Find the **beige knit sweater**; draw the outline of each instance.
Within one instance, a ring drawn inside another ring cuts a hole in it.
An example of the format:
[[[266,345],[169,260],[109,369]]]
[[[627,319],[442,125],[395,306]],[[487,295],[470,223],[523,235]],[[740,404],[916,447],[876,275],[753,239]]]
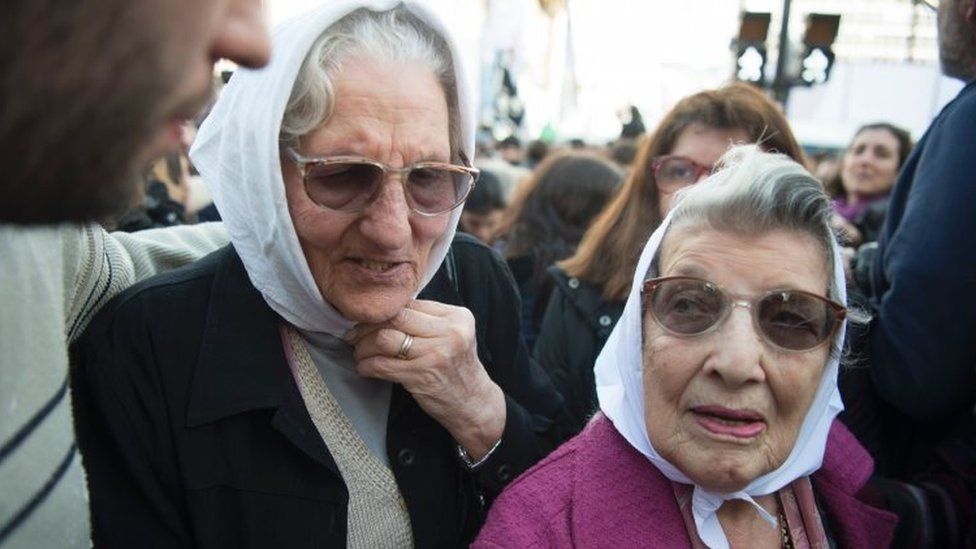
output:
[[[89,514],[84,478],[74,439],[68,378],[68,344],[79,336],[96,311],[112,297],[140,279],[193,261],[229,242],[226,233],[220,223],[145,231],[135,234],[107,233],[96,226],[24,227],[0,226],[0,548],[56,548],[89,547]]]
[[[354,549],[379,548],[413,548],[413,539],[410,518],[392,471],[377,459],[358,435],[319,373],[306,347],[305,341],[295,329],[289,327],[282,329],[288,345],[288,356],[292,372],[312,421],[334,459],[350,496],[347,511],[347,547]]]

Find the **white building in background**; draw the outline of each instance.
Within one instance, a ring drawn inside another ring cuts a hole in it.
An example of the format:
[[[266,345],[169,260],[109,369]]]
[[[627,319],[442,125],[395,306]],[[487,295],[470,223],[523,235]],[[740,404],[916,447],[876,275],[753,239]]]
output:
[[[526,133],[533,137],[547,124],[555,125],[561,138],[582,137],[596,143],[616,137],[620,125],[613,113],[622,105],[634,103],[641,109],[648,128],[652,128],[675,102],[686,95],[727,82],[732,74],[731,42],[737,31],[740,10],[772,13],[768,44],[771,54],[767,67],[772,80],[783,0],[647,0],[566,0],[565,12],[548,20],[533,0],[503,0],[535,6],[535,22],[519,22],[525,31],[521,45],[524,58],[519,83],[527,102]],[[786,111],[800,140],[810,146],[843,147],[860,124],[884,120],[908,128],[917,139],[944,104],[956,94],[962,85],[939,74],[935,14],[909,0],[792,0],[790,38],[797,43],[804,32],[806,13],[841,13],[839,36],[834,46],[837,57],[829,82],[821,86],[793,89]]]
[[[890,122],[910,130],[914,139],[920,138],[931,121],[943,106],[957,94],[963,83],[941,76],[937,63],[883,63],[867,61],[843,61],[836,65],[828,83],[820,87],[793,90],[787,111],[792,126],[803,145],[825,147],[845,147],[859,125],[880,121]]]
[[[809,88],[795,87],[785,108],[791,123],[800,140],[807,146],[844,147],[861,124],[885,121],[907,128],[917,140],[938,112],[962,87],[963,83],[941,76],[938,60],[937,31],[934,11],[908,0],[793,0],[790,30],[794,40],[803,34],[806,13],[838,13],[842,15],[838,37],[833,48],[837,57],[830,79],[826,84]],[[743,10],[772,13],[769,42],[771,52],[778,49],[777,42],[783,0],[741,0]]]
[[[618,136],[620,126],[614,112],[625,103],[638,105],[650,130],[674,103],[688,94],[728,82],[733,70],[730,44],[737,31],[740,10],[772,13],[768,44],[771,55],[767,67],[774,67],[782,0],[556,0],[544,2],[560,7],[547,13],[539,0],[426,0],[449,20],[482,94],[482,109],[490,109],[495,80],[491,71],[498,52],[506,52],[526,111],[521,134],[526,138],[538,137],[547,126],[554,129],[559,140],[580,137],[597,144]],[[806,12],[839,13],[843,16],[834,49],[838,56],[828,83],[811,88],[794,88],[786,110],[800,141],[811,146],[844,147],[857,126],[882,119],[909,128],[917,139],[941,107],[961,88],[961,84],[939,75],[934,14],[908,0],[792,0],[791,38],[798,41],[803,31]],[[272,25],[316,5],[322,0],[265,0]]]

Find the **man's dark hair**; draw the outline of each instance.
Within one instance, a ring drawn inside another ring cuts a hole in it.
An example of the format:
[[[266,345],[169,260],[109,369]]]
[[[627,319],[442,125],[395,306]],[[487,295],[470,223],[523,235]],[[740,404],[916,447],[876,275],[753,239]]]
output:
[[[969,19],[971,12],[971,2],[960,0],[942,0],[939,6],[938,23],[938,34],[939,56],[942,71],[946,76],[967,81],[976,77],[976,22]]]
[[[633,139],[619,139],[610,146],[610,154],[612,159],[618,166],[625,167],[629,167],[633,164],[637,154],[637,142]]]
[[[528,145],[526,153],[526,159],[530,167],[534,167],[543,161],[550,152],[550,148],[548,144],[541,140],[533,140]]]
[[[154,107],[166,96],[158,75],[161,62],[155,42],[158,33],[137,31],[151,28],[143,3],[126,0],[100,0],[96,10],[89,1],[15,0],[4,3],[0,26],[0,222],[28,224],[96,220],[126,208],[136,191],[139,172],[133,160],[149,140],[159,120],[153,120]]]
[[[498,149],[511,148],[509,147],[520,148],[521,146],[521,141],[516,136],[512,135],[505,138],[500,141],[497,146]]]

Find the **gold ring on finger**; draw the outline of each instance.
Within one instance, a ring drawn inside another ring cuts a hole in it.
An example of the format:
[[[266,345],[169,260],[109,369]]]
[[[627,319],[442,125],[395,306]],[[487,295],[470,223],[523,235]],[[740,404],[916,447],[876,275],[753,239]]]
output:
[[[414,337],[410,334],[406,334],[394,358],[404,360],[408,358],[408,354],[411,348],[414,341]]]

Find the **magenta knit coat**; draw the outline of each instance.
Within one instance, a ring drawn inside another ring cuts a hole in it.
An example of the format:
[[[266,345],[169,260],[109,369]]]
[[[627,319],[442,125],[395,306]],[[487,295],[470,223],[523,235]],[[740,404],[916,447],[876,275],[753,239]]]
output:
[[[558,449],[507,487],[493,505],[485,525],[472,547],[478,548],[641,548],[645,547],[691,548],[690,540],[669,480],[622,437],[607,418],[602,415],[591,421],[584,431]],[[835,420],[829,435],[823,466],[811,476],[814,489],[832,528],[831,534],[841,547],[859,549],[888,547],[896,524],[895,515],[870,506],[856,497],[873,471],[873,460],[843,425]]]

